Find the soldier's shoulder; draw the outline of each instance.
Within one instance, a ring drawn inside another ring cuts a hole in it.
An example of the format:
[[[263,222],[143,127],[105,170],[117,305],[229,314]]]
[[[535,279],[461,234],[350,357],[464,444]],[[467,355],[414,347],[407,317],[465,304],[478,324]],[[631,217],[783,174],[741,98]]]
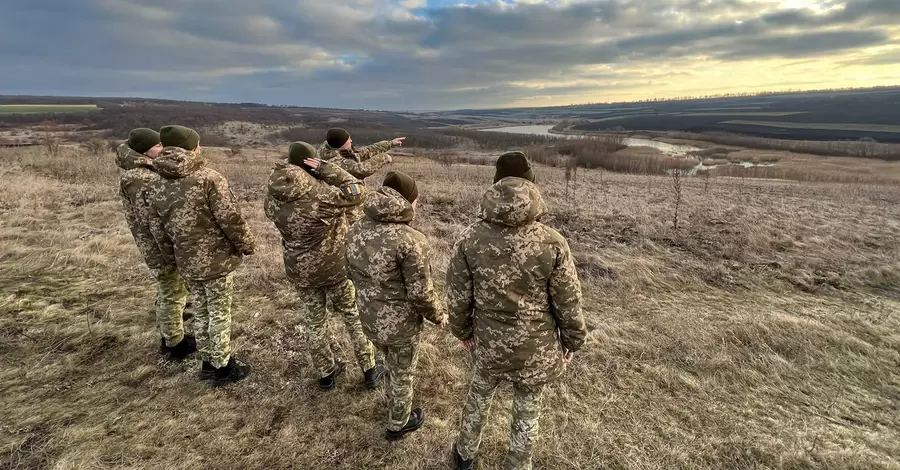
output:
[[[568,247],[568,243],[564,236],[560,232],[553,228],[549,226],[539,222],[535,222],[536,227],[543,236],[545,242],[563,247]]]

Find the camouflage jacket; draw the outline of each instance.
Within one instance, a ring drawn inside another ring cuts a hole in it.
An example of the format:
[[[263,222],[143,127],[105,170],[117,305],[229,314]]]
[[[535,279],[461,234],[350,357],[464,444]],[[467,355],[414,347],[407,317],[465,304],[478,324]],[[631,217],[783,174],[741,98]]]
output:
[[[407,225],[414,217],[414,210],[411,204],[394,189],[382,187],[376,192],[369,195],[364,205],[365,218],[351,227],[348,239],[347,256],[350,275],[357,289],[357,303],[364,332],[373,343],[386,346],[408,344],[417,340],[417,336],[422,329],[423,317],[434,323],[439,322],[443,314],[433,286],[428,243],[424,235]]]
[[[252,254],[255,248],[256,238],[241,214],[236,200],[229,187],[226,179],[218,172],[206,166],[198,154],[175,147],[166,147],[152,163],[161,177],[154,183],[150,211],[151,231],[165,258],[176,264],[184,278],[198,281],[214,279],[234,271],[242,262],[242,256]]]
[[[149,214],[150,191],[152,183],[160,177],[152,167],[152,159],[133,150],[124,142],[117,149],[116,163],[118,167],[124,170],[120,176],[119,195],[124,207],[126,221],[132,234],[136,244],[144,259],[147,266],[151,269],[159,269],[167,265],[153,237],[150,229]]]
[[[578,351],[585,341],[586,329],[581,307],[581,289],[574,262],[567,243],[558,232],[536,221],[547,210],[536,185],[524,179],[507,177],[494,184],[483,196],[479,210],[479,221],[467,228],[453,248],[446,279],[448,307],[452,334],[462,340],[475,338],[475,366],[489,374],[505,380],[537,385],[557,379],[564,371],[563,350]]]
[[[296,285],[304,287],[324,287],[345,281],[347,277],[345,253],[348,226],[344,212],[345,208],[363,204],[365,189],[359,180],[334,164],[323,162],[318,171],[318,180],[298,166],[283,162],[276,165],[270,175],[264,205],[265,215],[277,226],[282,238],[284,264],[288,278]]]
[[[387,164],[388,157],[387,153],[392,147],[392,143],[388,141],[381,141],[374,144],[357,149],[341,150],[330,147],[326,141],[318,150],[319,158],[337,164],[346,171],[359,179],[364,183],[366,177],[370,176]],[[352,225],[363,217],[362,205],[347,208],[346,214],[348,219],[348,223]]]

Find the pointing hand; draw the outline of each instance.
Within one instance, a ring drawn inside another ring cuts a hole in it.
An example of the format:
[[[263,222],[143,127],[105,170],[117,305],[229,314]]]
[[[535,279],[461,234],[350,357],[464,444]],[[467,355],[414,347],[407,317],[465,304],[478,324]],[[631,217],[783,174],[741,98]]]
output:
[[[391,143],[394,146],[402,146],[403,141],[407,138],[405,137],[399,137],[392,140]]]

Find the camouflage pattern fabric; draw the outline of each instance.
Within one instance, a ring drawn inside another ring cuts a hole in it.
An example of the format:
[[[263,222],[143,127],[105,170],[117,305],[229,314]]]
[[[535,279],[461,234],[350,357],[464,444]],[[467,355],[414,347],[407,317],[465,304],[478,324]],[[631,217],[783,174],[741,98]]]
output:
[[[185,284],[178,271],[173,265],[165,268],[154,270],[158,286],[156,309],[156,316],[157,324],[161,334],[165,341],[166,346],[173,347],[180,343],[184,336],[183,314],[188,295]]]
[[[149,213],[150,193],[153,182],[160,178],[153,168],[151,158],[133,151],[125,142],[117,148],[116,165],[124,171],[120,174],[119,195],[124,208],[126,221],[133,236],[135,242],[147,265],[151,269],[158,269],[167,265],[153,237],[150,227]]]
[[[363,372],[375,366],[374,347],[363,333],[356,307],[354,286],[348,279],[340,283],[322,288],[310,288],[296,285],[298,295],[306,308],[306,312],[302,319],[305,332],[307,346],[314,366],[322,378],[333,370],[335,363],[331,346],[333,338],[328,331],[326,303],[329,299],[334,310],[342,316],[348,334],[351,340],[359,367]]]
[[[205,166],[203,161],[197,153],[174,147],[166,147],[152,163],[161,177],[153,183],[150,206],[150,229],[166,263],[176,264],[183,277],[196,281],[217,279],[235,270],[242,262],[242,256],[252,254],[255,248],[255,236],[242,216],[238,204],[225,179],[221,174]]]
[[[364,206],[366,218],[351,227],[348,237],[347,256],[350,275],[358,291],[357,303],[365,333],[374,343],[388,346],[409,344],[416,341],[423,324],[423,318],[438,324],[443,316],[443,310],[435,294],[430,263],[428,242],[425,236],[408,225],[415,215],[412,205],[393,188],[383,187],[368,196]]]
[[[186,280],[187,287],[193,295],[195,304],[194,325],[194,333],[198,351],[202,360],[210,363],[213,367],[218,368],[226,366],[232,353],[230,341],[232,314],[231,310],[233,293],[233,273],[221,277],[204,281]]]
[[[325,141],[318,150],[319,158],[338,165],[350,174],[364,182],[365,178],[372,175],[389,162],[387,153],[393,146],[391,141],[381,141],[364,147],[341,150],[332,148]],[[348,224],[352,225],[363,218],[363,209],[359,206],[354,206],[346,209]]]
[[[413,384],[415,371],[418,360],[418,345],[414,343],[400,346],[388,346],[378,345],[378,349],[384,357],[387,374],[388,416],[387,430],[398,431],[407,424],[412,409],[413,395]]]
[[[480,204],[479,221],[467,228],[453,248],[446,280],[451,331],[459,340],[475,339],[475,368],[492,378],[530,385],[540,385],[556,379],[564,372],[564,351],[578,351],[585,341],[586,329],[581,307],[582,294],[574,262],[568,244],[558,232],[536,221],[547,210],[536,185],[523,178],[508,177],[500,180],[486,191]]]
[[[298,166],[283,162],[276,165],[270,175],[264,205],[265,215],[277,226],[282,238],[283,256],[287,277],[297,286],[314,288],[334,285],[347,280],[346,259],[346,241],[348,226],[344,212],[345,208],[362,204],[366,190],[357,179],[333,163],[322,162],[318,170],[318,180]]]
[[[531,386],[518,382],[513,382],[514,393],[512,419],[508,450],[503,469],[508,470],[532,470],[533,447],[538,437],[540,411],[543,392],[543,386]],[[491,376],[476,368],[473,374],[464,409],[461,416],[457,448],[462,458],[468,460],[476,458],[481,443],[483,427],[488,417],[494,394],[501,380]]]

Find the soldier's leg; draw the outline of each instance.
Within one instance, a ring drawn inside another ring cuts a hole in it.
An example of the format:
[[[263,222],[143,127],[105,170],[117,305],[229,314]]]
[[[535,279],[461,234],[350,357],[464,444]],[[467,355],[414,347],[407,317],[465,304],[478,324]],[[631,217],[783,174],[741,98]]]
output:
[[[475,367],[463,411],[461,416],[459,434],[457,442],[457,449],[461,457],[466,460],[471,460],[475,458],[481,443],[483,426],[489,414],[494,393],[499,384],[499,380],[486,376]]]
[[[356,304],[356,292],[351,280],[346,281],[327,288],[327,293],[331,300],[333,308],[342,316],[347,332],[350,337],[358,364],[363,372],[369,370],[375,365],[374,346],[368,339],[363,331]]]
[[[333,353],[330,346],[330,336],[327,329],[326,300],[324,289],[297,287],[298,296],[304,305],[306,312],[301,316],[308,350],[312,360],[313,365],[320,377],[324,377],[333,371],[335,365]]]
[[[194,305],[194,334],[198,351],[202,361],[209,363],[211,350],[209,342],[209,316],[205,282],[200,281],[186,280],[185,283],[192,296]]]
[[[209,361],[214,368],[223,368],[228,364],[231,354],[231,311],[233,292],[233,273],[222,277],[204,282],[206,298],[206,309],[208,313],[208,324],[207,329],[209,349]]]
[[[184,328],[182,316],[187,298],[187,291],[184,283],[176,267],[169,267],[156,270],[157,288],[156,316],[157,324],[166,346],[173,347],[180,343],[184,337]]]
[[[387,429],[391,431],[399,431],[407,424],[412,409],[414,373],[418,359],[418,345],[414,344],[399,346],[390,346],[383,349],[389,376],[387,390],[389,405],[388,422]]]
[[[543,387],[532,387],[518,383],[514,383],[514,397],[511,430],[508,453],[505,462],[504,470],[532,470],[532,464],[533,446],[538,437],[540,411],[543,391]]]

